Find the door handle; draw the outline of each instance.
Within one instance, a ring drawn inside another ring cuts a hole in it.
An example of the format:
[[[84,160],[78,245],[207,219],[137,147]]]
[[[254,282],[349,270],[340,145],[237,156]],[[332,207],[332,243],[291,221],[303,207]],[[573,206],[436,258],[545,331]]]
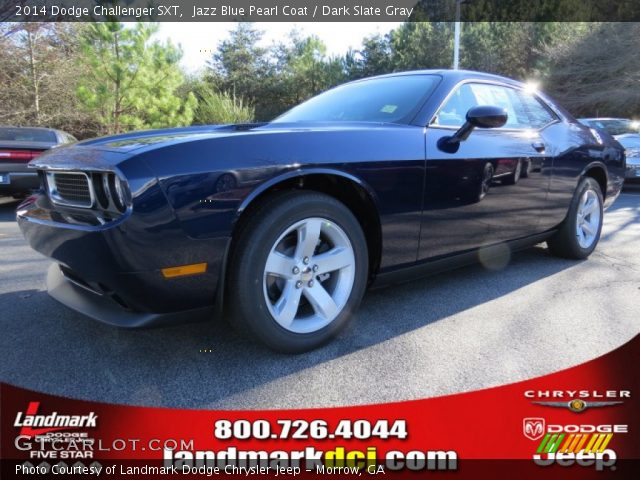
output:
[[[532,147],[538,152],[544,152],[546,147],[545,148],[545,144],[542,142],[537,141],[532,143]]]

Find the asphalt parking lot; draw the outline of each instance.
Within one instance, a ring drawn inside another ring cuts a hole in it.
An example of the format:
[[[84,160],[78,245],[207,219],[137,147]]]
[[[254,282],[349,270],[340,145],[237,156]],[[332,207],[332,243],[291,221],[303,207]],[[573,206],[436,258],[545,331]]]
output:
[[[0,379],[12,384],[60,395],[117,403],[194,408],[287,408],[371,403],[418,398],[472,390],[522,380],[575,365],[614,349],[640,332],[640,186],[632,186],[606,214],[601,244],[588,261],[576,262],[552,258],[543,246],[515,255],[506,270],[492,271],[476,266],[367,294],[356,320],[336,341],[317,351],[295,357],[276,354],[236,336],[221,323],[212,322],[146,330],[121,330],[94,322],[59,305],[46,294],[44,280],[49,261],[26,246],[14,220],[15,202],[0,199]]]

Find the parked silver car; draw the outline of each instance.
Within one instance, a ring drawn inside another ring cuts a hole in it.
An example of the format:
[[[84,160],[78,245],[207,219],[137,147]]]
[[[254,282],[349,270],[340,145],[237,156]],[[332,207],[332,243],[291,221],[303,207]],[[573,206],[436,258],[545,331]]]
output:
[[[604,130],[615,138],[625,149],[627,168],[625,178],[628,180],[640,180],[640,121],[621,118],[583,118],[578,120],[585,125],[590,127]]]

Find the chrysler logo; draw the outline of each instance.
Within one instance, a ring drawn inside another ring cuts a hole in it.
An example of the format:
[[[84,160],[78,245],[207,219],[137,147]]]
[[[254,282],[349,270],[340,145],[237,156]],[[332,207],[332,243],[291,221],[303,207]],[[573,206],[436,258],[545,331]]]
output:
[[[575,399],[568,401],[537,401],[531,402],[534,404],[551,407],[567,408],[573,412],[580,413],[590,407],[604,407],[622,404],[622,401],[585,401],[581,399]]]
[[[545,418],[523,418],[523,433],[525,437],[531,440],[536,440],[540,438],[544,435],[545,429]]]

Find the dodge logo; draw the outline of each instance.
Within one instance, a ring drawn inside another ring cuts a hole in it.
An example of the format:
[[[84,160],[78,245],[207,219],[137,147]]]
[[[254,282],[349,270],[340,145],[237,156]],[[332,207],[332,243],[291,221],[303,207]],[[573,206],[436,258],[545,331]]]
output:
[[[536,440],[540,438],[544,435],[545,429],[545,418],[523,418],[523,433],[525,437],[531,440]]]

